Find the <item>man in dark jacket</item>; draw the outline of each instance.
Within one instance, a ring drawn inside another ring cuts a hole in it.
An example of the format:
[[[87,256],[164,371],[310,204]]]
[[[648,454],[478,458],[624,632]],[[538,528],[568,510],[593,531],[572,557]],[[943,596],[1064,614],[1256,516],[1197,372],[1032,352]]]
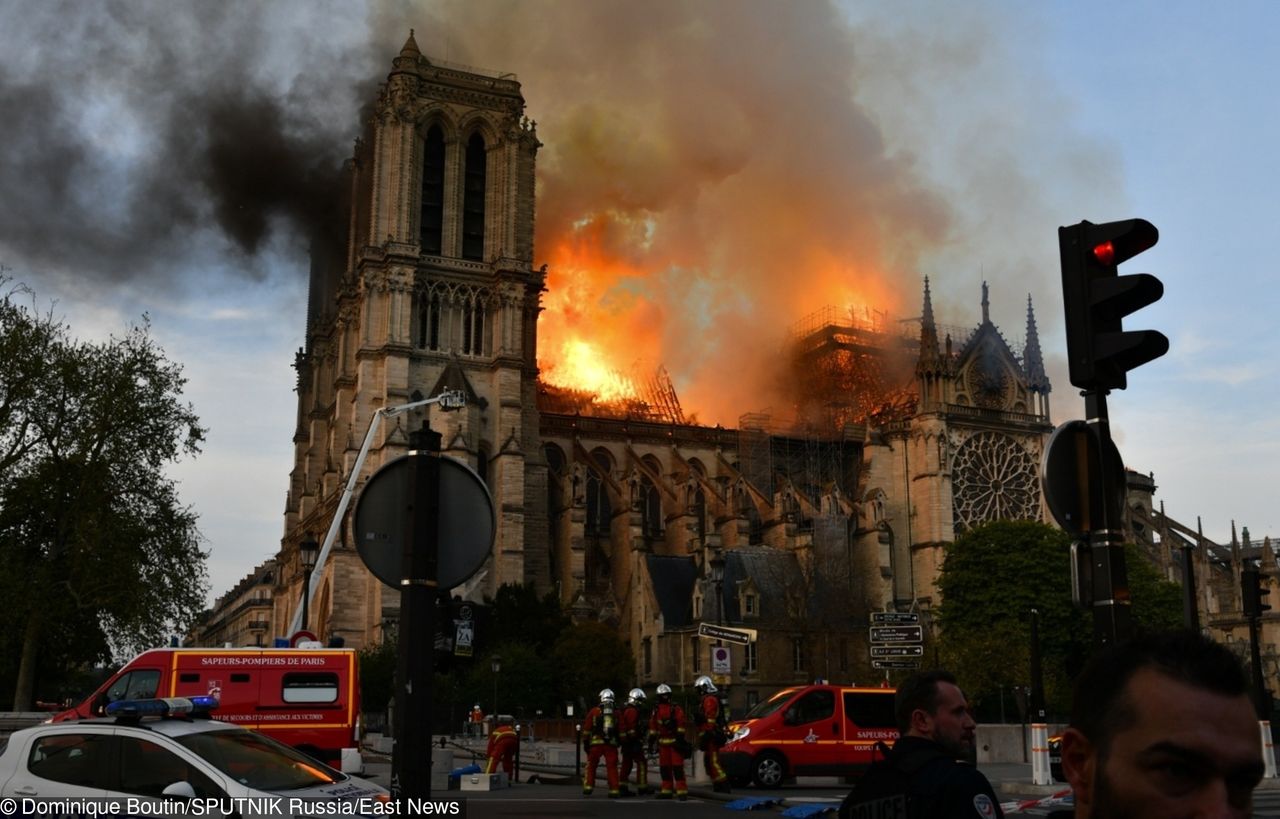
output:
[[[845,800],[839,812],[840,819],[863,819],[884,816],[902,816],[911,819],[1002,819],[1003,815],[989,781],[967,761],[973,757],[976,727],[965,698],[953,675],[942,670],[913,675],[896,691],[895,708],[900,737],[885,760],[874,765]]]

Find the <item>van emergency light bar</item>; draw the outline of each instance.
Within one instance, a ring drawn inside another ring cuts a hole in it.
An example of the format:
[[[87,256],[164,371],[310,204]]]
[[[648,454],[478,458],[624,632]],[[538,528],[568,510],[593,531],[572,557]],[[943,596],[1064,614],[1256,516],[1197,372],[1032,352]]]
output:
[[[212,696],[201,695],[188,698],[160,698],[129,700],[121,700],[108,704],[106,708],[106,716],[133,718],[148,716],[183,716],[199,714],[206,714],[218,706],[218,699]]]

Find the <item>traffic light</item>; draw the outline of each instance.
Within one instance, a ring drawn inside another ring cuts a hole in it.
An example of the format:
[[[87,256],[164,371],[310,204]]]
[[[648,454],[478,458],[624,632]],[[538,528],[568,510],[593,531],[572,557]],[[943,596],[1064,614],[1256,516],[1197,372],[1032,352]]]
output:
[[[1242,603],[1243,612],[1247,618],[1260,618],[1263,612],[1272,608],[1262,599],[1269,595],[1269,590],[1262,584],[1263,576],[1257,567],[1247,567],[1242,570],[1241,577]]]
[[[1084,390],[1125,389],[1127,372],[1166,353],[1169,345],[1166,336],[1154,330],[1123,331],[1122,318],[1160,299],[1163,293],[1163,283],[1149,274],[1118,275],[1118,265],[1156,245],[1159,231],[1142,218],[1101,224],[1086,222],[1059,228],[1059,237],[1069,364],[1069,378],[1072,384]]]

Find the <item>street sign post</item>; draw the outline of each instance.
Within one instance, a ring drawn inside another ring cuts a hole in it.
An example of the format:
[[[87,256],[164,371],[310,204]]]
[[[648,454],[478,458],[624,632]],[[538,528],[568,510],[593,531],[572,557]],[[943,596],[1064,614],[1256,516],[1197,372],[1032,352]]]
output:
[[[923,636],[922,625],[904,625],[902,626],[870,626],[870,642],[875,643],[923,643]]]
[[[911,625],[920,623],[920,614],[916,612],[874,611],[870,613],[870,624],[874,626],[877,625]]]
[[[923,657],[923,644],[911,644],[877,645],[873,644],[870,648],[870,656],[874,658],[899,657]]]

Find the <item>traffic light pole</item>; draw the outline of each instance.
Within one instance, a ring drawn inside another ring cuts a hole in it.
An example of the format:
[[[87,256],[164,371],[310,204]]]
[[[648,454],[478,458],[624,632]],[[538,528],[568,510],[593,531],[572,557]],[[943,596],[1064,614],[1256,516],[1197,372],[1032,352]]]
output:
[[[1110,486],[1111,477],[1106,469],[1099,474],[1101,503],[1089,532],[1090,556],[1092,571],[1092,597],[1095,643],[1099,649],[1124,640],[1133,635],[1131,601],[1123,548],[1122,515],[1120,503],[1125,488]],[[1095,433],[1094,438],[1099,463],[1103,463],[1111,439],[1105,389],[1085,391],[1086,422]]]
[[[1259,720],[1271,720],[1271,713],[1270,694],[1266,687],[1262,671],[1262,664],[1260,650],[1260,617],[1248,616],[1250,642],[1252,683],[1255,696],[1255,706],[1257,714]]]

